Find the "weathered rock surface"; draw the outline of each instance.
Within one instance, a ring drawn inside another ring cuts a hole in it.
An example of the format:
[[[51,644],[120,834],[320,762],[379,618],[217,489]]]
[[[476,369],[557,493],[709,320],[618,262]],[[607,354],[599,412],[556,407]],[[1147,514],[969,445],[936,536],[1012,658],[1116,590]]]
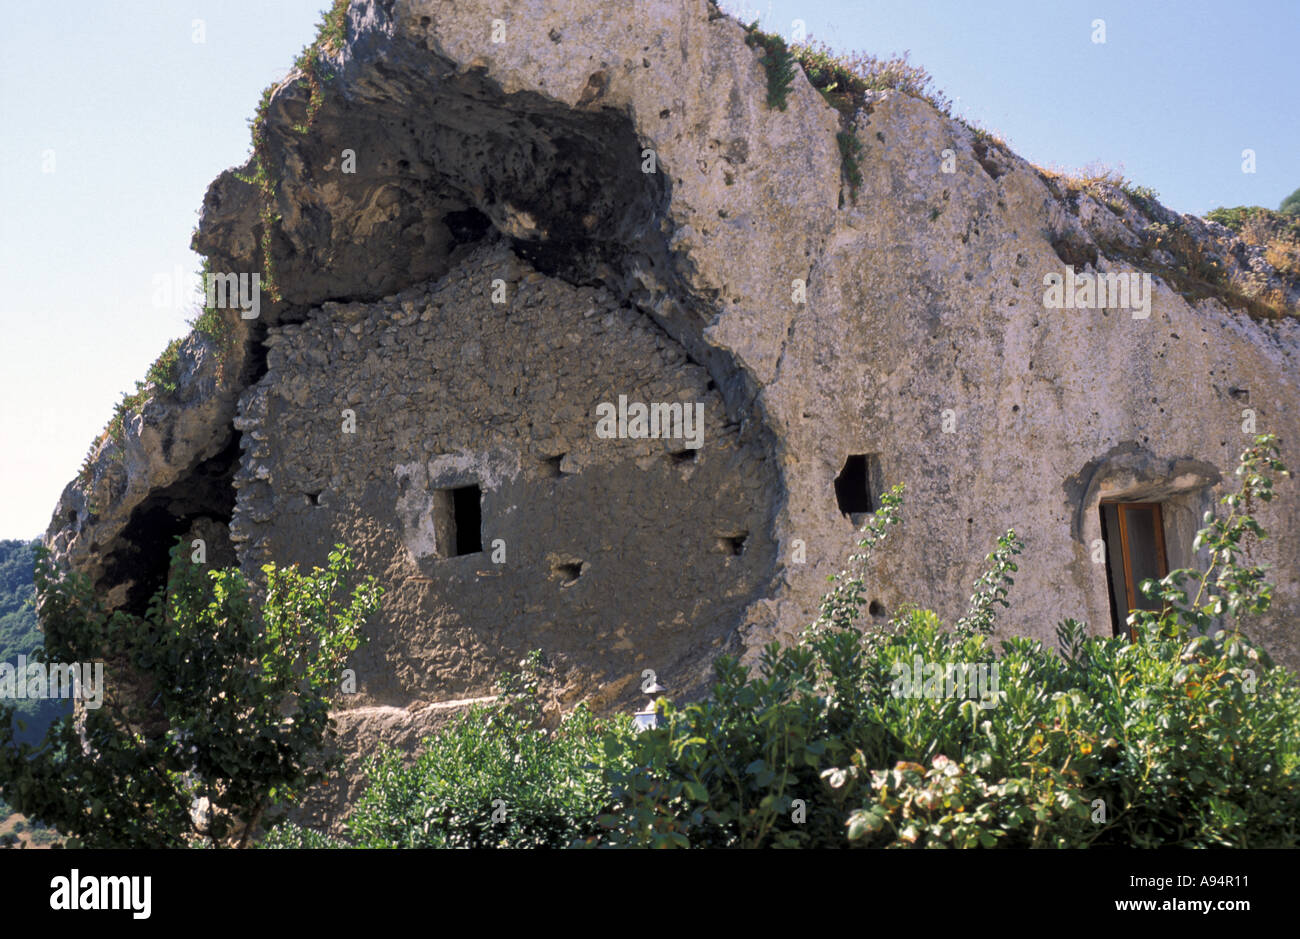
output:
[[[739,24],[699,0],[636,3],[355,0],[319,113],[304,135],[308,91],[290,79],[271,96],[266,127],[277,187],[272,248],[283,298],[240,334],[240,356],[219,369],[201,337],[188,340],[180,390],[129,421],[125,446],[104,445],[89,483],[68,486],[47,536],[59,556],[129,604],[156,585],[168,542],[198,522],[226,525],[241,564],[320,562],[333,541],[346,541],[389,592],[356,664],[360,692],[338,702],[365,715],[346,722],[348,752],[361,755],[380,737],[412,744],[410,708],[490,693],[493,676],[535,646],[557,658],[566,703],[586,694],[620,708],[634,700],[642,668],[653,668],[681,694],[699,693],[720,649],[746,655],[801,629],[855,542],[855,525],[838,509],[834,482],[849,455],[870,455],[874,485],[906,484],[905,524],[875,565],[870,597],[882,617],[909,600],[957,617],[998,533],[1014,527],[1027,545],[1000,632],[1047,640],[1066,616],[1112,631],[1105,565],[1093,562],[1103,497],[1164,501],[1170,564],[1190,563],[1199,515],[1221,495],[1244,445],[1243,410],[1282,439],[1286,463],[1300,467],[1300,330],[1294,320],[1260,323],[1212,298],[1191,302],[1158,277],[1148,319],[1121,309],[1045,309],[1044,276],[1055,271],[1131,271],[1145,226],[1180,219],[1160,206],[1108,205],[1063,187],[922,101],[889,91],[873,94],[850,125],[863,148],[861,186],[850,196],[836,140],[842,118],[798,75],[784,111],[767,107],[765,70]],[[1286,483],[1260,514],[1279,592],[1256,636],[1282,661],[1300,666],[1300,496]],[[249,165],[212,183],[195,243],[217,271],[261,271],[262,216]],[[673,440],[599,439],[595,408],[620,396],[643,402],[703,402],[703,448],[692,452]],[[480,487],[482,552],[456,556],[447,524],[452,489]],[[1264,264],[1234,248],[1220,227],[1182,220],[1228,267]],[[355,151],[356,173],[342,173],[344,150]],[[492,42],[493,20],[505,21],[505,42]]]

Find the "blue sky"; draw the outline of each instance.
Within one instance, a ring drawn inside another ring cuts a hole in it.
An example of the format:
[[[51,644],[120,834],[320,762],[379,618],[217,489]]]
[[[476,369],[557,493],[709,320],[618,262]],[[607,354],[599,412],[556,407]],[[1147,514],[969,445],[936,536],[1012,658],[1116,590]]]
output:
[[[0,537],[31,537],[44,531],[58,496],[123,391],[130,389],[169,340],[186,332],[187,301],[156,304],[154,277],[197,271],[200,261],[187,247],[207,183],[248,154],[248,121],[263,87],[283,76],[312,36],[326,0],[108,0],[15,5],[0,38],[0,368]],[[1300,2],[969,2],[824,0],[814,3],[735,1],[723,5],[788,36],[799,18],[811,35],[835,47],[885,55],[908,50],[965,115],[1005,138],[1018,153],[1043,166],[1074,168],[1098,162],[1117,167],[1179,211],[1200,213],[1217,205],[1260,204],[1273,207],[1300,184],[1300,127],[1295,100],[1300,84]],[[1243,173],[1241,151],[1256,153],[1256,173]],[[1092,42],[1096,19],[1105,20],[1106,43]],[[195,42],[194,20],[203,20],[204,42]]]

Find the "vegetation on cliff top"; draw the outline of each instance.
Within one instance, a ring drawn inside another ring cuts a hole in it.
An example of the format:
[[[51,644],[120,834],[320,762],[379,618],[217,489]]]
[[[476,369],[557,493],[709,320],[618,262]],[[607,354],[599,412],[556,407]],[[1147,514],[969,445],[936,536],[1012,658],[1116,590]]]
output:
[[[79,470],[78,478],[84,487],[91,482],[95,456],[104,441],[109,438],[120,446],[124,443],[126,422],[155,394],[169,395],[175,392],[182,338],[172,339],[149,369],[143,382],[137,380],[134,391],[124,392],[104,430],[92,442]],[[260,245],[263,265],[261,284],[271,299],[278,302],[282,298],[276,278],[273,249],[274,227],[281,219],[274,210],[276,185],[269,172],[270,161],[266,128],[266,114],[274,89],[273,85],[264,90],[254,118],[250,120],[253,149],[253,174],[241,179],[257,187],[261,198],[259,213],[262,225]],[[324,83],[331,77],[324,55],[337,51],[345,40],[348,0],[333,0],[332,4],[322,15],[316,38],[296,58],[294,66],[305,74],[301,80],[310,91],[305,121],[293,128],[300,133],[307,133],[323,105]],[[230,321],[233,312],[206,306],[189,324],[193,332],[213,343],[219,367],[231,356],[234,331]],[[204,279],[211,271],[210,261],[205,258],[200,276]]]
[[[927,69],[908,62],[908,53],[884,59],[865,53],[838,53],[811,38],[805,43],[787,43],[782,36],[760,30],[757,21],[745,26],[747,45],[760,50],[767,77],[767,106],[785,111],[793,80],[800,68],[810,83],[847,123],[866,105],[869,92],[892,90],[929,102],[940,114],[951,117],[952,103],[935,85]],[[1139,257],[1122,245],[1109,245],[1110,251],[1164,275],[1183,296],[1191,302],[1210,296],[1263,321],[1300,315],[1300,311],[1288,302],[1287,292],[1258,273],[1238,271],[1228,272],[1182,224],[1156,223],[1144,232],[1144,244]],[[1266,261],[1285,278],[1300,278],[1300,221],[1300,193],[1299,189],[1285,200],[1277,213],[1258,207],[1214,210],[1205,217],[1229,226],[1250,244],[1264,246]],[[1075,172],[1038,169],[1046,179],[1059,179],[1070,192],[1088,192],[1120,216],[1126,214],[1126,207],[1115,195],[1122,192],[1145,216],[1152,216],[1158,195],[1152,188],[1138,184],[1112,168],[1094,166]],[[843,178],[853,202],[862,179],[863,147],[850,125],[837,134]],[[955,118],[974,132],[981,160],[990,145],[1008,149],[1001,137],[961,118]],[[1172,266],[1155,260],[1157,250],[1174,257]]]
[[[909,63],[908,52],[885,59],[861,52],[839,54],[810,37],[806,43],[787,44],[782,36],[760,30],[756,22],[746,26],[746,44],[760,50],[767,77],[767,106],[781,110],[786,110],[789,90],[800,68],[809,82],[840,115],[842,124],[849,125],[860,108],[867,106],[866,95],[874,91],[893,90],[927,101],[944,115],[951,116],[951,101],[934,86],[932,76],[922,67]],[[843,177],[849,189],[850,199],[855,200],[862,178],[860,165],[863,154],[862,146],[851,126],[844,126],[837,134]]]

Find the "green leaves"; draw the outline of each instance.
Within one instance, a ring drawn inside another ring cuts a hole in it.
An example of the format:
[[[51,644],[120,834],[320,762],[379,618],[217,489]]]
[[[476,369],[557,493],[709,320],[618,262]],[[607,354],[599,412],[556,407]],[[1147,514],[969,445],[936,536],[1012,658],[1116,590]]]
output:
[[[701,802],[709,802],[709,796],[708,788],[703,784],[694,780],[689,780],[684,783],[684,790],[687,796],[696,801]]]
[[[849,556],[850,568],[830,577],[828,581],[834,585],[821,601],[819,618],[805,631],[809,636],[824,630],[841,630],[853,628],[859,619],[866,600],[864,589],[865,569],[874,551],[888,534],[888,529],[899,524],[904,488],[902,484],[896,484],[887,492],[882,494],[880,507],[867,521],[860,532],[859,551]]]
[[[797,59],[789,50],[783,38],[779,35],[766,33],[758,29],[756,21],[746,27],[746,42],[752,47],[757,47],[763,50],[762,60],[767,76],[767,107],[784,111],[786,109],[788,93],[798,69]]]
[[[564,847],[596,838],[602,832],[617,828],[621,821],[611,810],[614,798],[601,766],[632,766],[642,740],[631,732],[629,718],[599,719],[581,704],[550,732],[545,731],[538,688],[550,670],[537,652],[520,661],[520,671],[501,677],[501,693],[493,704],[475,706],[452,720],[424,742],[415,762],[408,766],[401,753],[387,748],[365,763],[367,787],[352,813],[348,841],[361,847]],[[642,770],[629,778],[629,788],[647,794],[657,786],[652,774]],[[272,842],[275,846],[300,840],[291,832]]]
[[[1006,598],[1009,587],[1015,583],[1010,574],[1018,571],[1018,566],[1010,559],[1023,551],[1023,544],[1016,536],[1014,531],[1009,530],[997,540],[997,547],[986,559],[991,566],[976,582],[968,613],[956,625],[956,632],[963,637],[992,634],[995,619],[994,606],[1010,607]]]
[[[51,661],[103,661],[108,688],[103,707],[85,711],[85,747],[70,718],[55,724],[40,748],[25,748],[0,735],[0,776],[22,794],[22,811],[46,819],[91,847],[180,846],[202,839],[212,844],[243,845],[262,821],[323,777],[334,762],[320,753],[329,727],[329,699],[348,653],[357,647],[364,619],[378,606],[381,589],[368,577],[349,597],[343,588],[352,563],[341,545],[330,556],[329,568],[302,575],[295,569],[267,568],[268,592],[259,608],[253,601],[251,588],[238,570],[209,570],[192,562],[180,540],[172,549],[167,583],[140,618],[120,610],[108,614],[83,577],[59,575],[46,555],[38,563],[36,583],[45,619],[46,653]]]
[[[1177,571],[1143,587],[1162,601],[1162,610],[1134,613],[1138,642],[1089,635],[1086,624],[1067,619],[1057,627],[1058,652],[1023,636],[992,644],[996,609],[1008,606],[1021,543],[1010,530],[1000,538],[974,588],[968,613],[951,630],[931,611],[904,607],[885,628],[860,624],[871,554],[899,519],[900,487],[885,495],[846,571],[834,578],[817,621],[793,646],[768,645],[754,668],[722,656],[710,698],[682,705],[661,702],[660,727],[633,734],[626,718],[602,723],[580,708],[547,734],[538,698],[544,664],[535,653],[501,681],[501,698],[492,707],[474,709],[439,732],[409,768],[395,752],[382,751],[366,766],[369,787],[352,816],[351,843],[375,846],[891,847],[1296,846],[1300,813],[1300,689],[1238,630],[1236,618],[1265,609],[1271,589],[1262,570],[1243,562],[1250,539],[1265,536],[1248,509],[1270,489],[1277,444],[1265,436],[1244,456],[1243,490],[1226,500],[1228,517],[1207,519],[1199,540],[1214,559],[1210,571]],[[325,703],[311,696],[353,647],[349,629],[376,595],[360,592],[361,610],[338,603],[348,559],[342,551],[309,583],[292,572],[268,572],[267,636],[276,656],[227,660],[226,642],[256,643],[229,624],[251,622],[239,605],[246,590],[233,575],[214,578],[211,593],[180,580],[170,609],[189,610],[188,619],[160,612],[139,652],[162,679],[159,693],[176,715],[167,743],[145,735],[96,738],[98,750],[136,799],[153,792],[151,778],[125,778],[144,750],[164,780],[187,798],[197,792],[194,769],[219,765],[227,780],[270,778],[278,766],[260,743],[319,726]],[[978,698],[958,695],[939,683],[915,695],[894,693],[895,670],[918,662],[936,669],[980,663],[997,668],[998,689]],[[89,596],[72,591],[51,600],[60,617],[84,623],[83,642],[132,633],[135,621],[80,611]],[[287,725],[269,708],[254,722],[219,703],[270,687],[278,694],[307,693]],[[142,838],[117,795],[96,789],[101,823]],[[213,706],[189,721],[172,688],[201,688]],[[319,844],[319,836],[290,829],[271,838],[273,844]],[[312,626],[324,617],[342,625],[340,635],[322,637]],[[274,796],[302,785],[304,771],[277,781]],[[181,808],[159,798],[158,811],[179,824]],[[205,739],[206,761],[197,763],[186,747]]]

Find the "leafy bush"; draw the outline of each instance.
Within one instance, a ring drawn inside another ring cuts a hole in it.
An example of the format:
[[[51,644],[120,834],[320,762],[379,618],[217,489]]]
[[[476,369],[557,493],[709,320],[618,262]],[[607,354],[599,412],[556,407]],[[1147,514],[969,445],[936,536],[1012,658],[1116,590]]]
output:
[[[329,699],[347,655],[358,646],[362,622],[377,606],[382,592],[370,577],[347,597],[343,583],[353,567],[347,550],[337,545],[326,568],[307,575],[266,565],[265,600],[257,608],[249,585],[237,569],[208,571],[190,560],[180,539],[172,549],[168,581],[142,618],[121,610],[109,613],[82,575],[60,577],[46,551],[38,554],[36,584],[46,636],[43,661],[72,664],[107,660],[114,694],[85,712],[81,727],[70,716],[55,723],[40,748],[13,742],[6,709],[0,706],[0,779],[5,795],[24,815],[45,820],[91,847],[180,846],[197,841],[243,846],[266,814],[295,801],[306,787],[323,778],[332,761],[320,754],[329,725]]]
[[[1294,213],[1275,212],[1260,206],[1216,207],[1205,214],[1205,220],[1216,222],[1243,236],[1250,244],[1264,244],[1276,238],[1292,239],[1300,238],[1300,219],[1296,218]]]
[[[1059,626],[1060,655],[1025,637],[1004,640],[997,655],[989,641],[996,607],[1005,605],[1020,545],[1011,532],[1001,538],[965,616],[948,632],[931,611],[904,609],[885,630],[857,628],[865,593],[860,567],[839,576],[816,624],[790,649],[767,648],[757,677],[726,657],[717,666],[719,680],[711,700],[678,708],[662,705],[663,727],[606,744],[617,809],[602,816],[603,831],[590,844],[662,846],[1057,846],[1295,846],[1300,805],[1300,697],[1293,677],[1242,636],[1239,621],[1267,608],[1270,589],[1260,568],[1243,566],[1239,552],[1247,537],[1265,535],[1248,511],[1253,500],[1268,501],[1274,473],[1284,473],[1273,438],[1264,436],[1242,458],[1243,491],[1226,497],[1227,519],[1208,518],[1197,544],[1209,548],[1213,564],[1207,572],[1177,571],[1143,589],[1166,600],[1164,610],[1131,616],[1140,640],[1088,637],[1083,625],[1069,619]],[[951,676],[949,666],[996,665],[997,684],[976,699],[927,682],[922,695],[898,694],[900,667],[916,663]],[[898,517],[896,491],[866,529],[862,564]],[[1212,620],[1231,618],[1231,629]]]
[[[767,107],[786,110],[788,93],[796,73],[795,59],[788,49],[784,39],[780,35],[766,33],[757,29],[757,21],[746,27],[746,43],[751,46],[763,50],[762,60],[767,76],[768,85],[767,94]]]
[[[1279,204],[1278,211],[1280,213],[1290,215],[1300,215],[1300,189],[1296,189]]]
[[[257,847],[268,849],[333,849],[351,847],[348,843],[332,836],[292,823],[285,822],[274,827],[258,842]]]
[[[862,105],[866,92],[892,90],[926,101],[944,115],[951,115],[952,102],[933,85],[933,78],[924,67],[910,64],[908,51],[888,58],[881,58],[862,52],[838,54],[824,44],[810,38],[806,44],[795,46],[792,52],[810,82],[832,106],[849,115]]]
[[[411,847],[562,847],[597,831],[597,816],[612,800],[598,761],[606,734],[617,740],[631,736],[629,718],[598,719],[582,704],[550,731],[545,726],[538,696],[540,682],[547,668],[536,651],[521,662],[521,673],[501,678],[502,694],[496,703],[472,707],[427,739],[413,765],[405,765],[401,753],[385,747],[365,762],[367,788],[350,817],[348,840],[357,846],[378,848]],[[324,846],[300,828],[274,834],[266,846]]]
[[[1240,232],[1243,225],[1250,217],[1267,215],[1269,210],[1259,206],[1238,206],[1236,207],[1219,207],[1206,212],[1204,218],[1209,221],[1217,222],[1236,232]]]
[[[541,728],[536,657],[520,676],[508,676],[501,702],[469,712],[433,737],[409,769],[392,750],[379,753],[368,765],[370,786],[352,818],[352,841],[364,846],[877,847],[1296,846],[1300,839],[1300,692],[1293,676],[1248,641],[1241,628],[1269,607],[1272,592],[1264,568],[1247,562],[1249,542],[1266,536],[1251,511],[1272,498],[1274,477],[1286,474],[1274,437],[1265,434],[1241,456],[1241,491],[1224,496],[1225,517],[1208,513],[1195,546],[1209,552],[1207,571],[1178,570],[1140,587],[1162,607],[1129,616],[1137,640],[1090,636],[1082,623],[1067,619],[1057,627],[1058,651],[1023,636],[992,643],[998,610],[1007,606],[1021,544],[1012,531],[999,538],[965,614],[949,630],[932,611],[904,607],[885,628],[862,624],[870,557],[900,520],[901,486],[885,494],[846,570],[833,578],[817,619],[791,647],[767,646],[755,674],[730,657],[719,658],[712,697],[680,706],[659,702],[659,726],[634,734],[624,718],[603,725],[581,707],[550,734]],[[273,846],[318,846],[338,841],[290,829],[267,840]]]

